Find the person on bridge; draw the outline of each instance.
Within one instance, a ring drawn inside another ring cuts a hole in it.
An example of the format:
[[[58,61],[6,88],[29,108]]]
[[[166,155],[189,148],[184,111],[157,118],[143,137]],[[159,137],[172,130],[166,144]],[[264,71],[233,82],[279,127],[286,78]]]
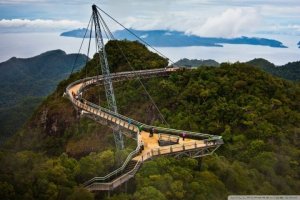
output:
[[[186,134],[184,131],[182,134],[183,142],[185,140]]]
[[[150,132],[149,137],[153,137],[154,132],[154,128],[151,128],[149,132]]]
[[[144,149],[144,144],[143,140],[141,140],[140,145],[140,150],[139,150],[140,152],[141,154]]]
[[[132,119],[128,119],[128,124],[130,125],[132,123]]]

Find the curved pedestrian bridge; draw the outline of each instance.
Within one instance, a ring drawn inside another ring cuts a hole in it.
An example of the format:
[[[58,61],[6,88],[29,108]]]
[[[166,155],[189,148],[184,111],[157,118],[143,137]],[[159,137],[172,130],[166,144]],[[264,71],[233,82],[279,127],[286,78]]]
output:
[[[177,157],[185,156],[196,157],[202,157],[211,154],[223,144],[221,136],[186,131],[148,125],[142,123],[118,113],[116,113],[98,105],[94,104],[81,97],[85,90],[88,86],[103,84],[103,80],[107,77],[100,75],[78,80],[70,84],[66,89],[65,95],[70,99],[76,110],[84,116],[88,117],[100,123],[108,126],[114,129],[118,127],[126,136],[134,138],[137,142],[137,146],[135,150],[129,154],[127,158],[121,167],[103,177],[96,177],[83,184],[89,191],[108,191],[113,190],[130,179],[135,175],[142,163],[157,156],[170,155]],[[143,70],[126,72],[114,73],[110,74],[110,77],[113,82],[124,81],[139,78],[148,78],[166,76],[175,71],[180,70],[179,68],[162,68],[164,69]],[[165,138],[171,138],[175,142],[163,146],[159,145],[159,140],[165,140],[168,144],[169,140]],[[150,129],[155,129],[153,137],[150,137]],[[185,136],[184,141],[182,137],[183,132]]]

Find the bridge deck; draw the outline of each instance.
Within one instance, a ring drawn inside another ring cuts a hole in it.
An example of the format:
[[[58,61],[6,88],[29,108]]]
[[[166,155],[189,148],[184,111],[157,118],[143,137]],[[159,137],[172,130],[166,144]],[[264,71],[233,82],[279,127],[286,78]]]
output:
[[[69,89],[70,93],[73,94],[71,93],[77,94],[77,93],[81,87],[82,87],[83,83],[79,83],[73,86]]]
[[[177,144],[165,146],[159,146],[158,142],[159,138],[158,134],[154,134],[153,137],[149,137],[150,132],[142,131],[140,134],[140,139],[143,141],[144,145],[144,149],[140,155],[136,156],[133,160],[141,160],[139,159],[145,160],[149,159],[153,153],[158,153],[161,155],[178,152],[190,149],[193,149],[202,147],[206,146],[203,141],[186,138],[184,141],[181,137],[179,140],[179,143]]]

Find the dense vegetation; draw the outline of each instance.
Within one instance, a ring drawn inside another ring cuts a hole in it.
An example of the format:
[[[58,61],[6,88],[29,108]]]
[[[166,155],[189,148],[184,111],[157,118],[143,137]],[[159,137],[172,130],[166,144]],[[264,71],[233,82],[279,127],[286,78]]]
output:
[[[177,66],[193,67],[206,66],[211,66],[218,67],[219,65],[219,63],[214,60],[209,59],[207,60],[203,60],[191,59],[183,58],[185,59],[181,59],[174,64]]]
[[[75,60],[76,56],[75,54],[70,54],[68,55],[64,52],[60,50],[53,50],[34,57],[23,59],[14,57],[7,61],[0,64],[0,88],[1,86],[0,95],[0,142],[7,136],[11,136],[19,128],[23,125],[23,124],[33,112],[34,108],[36,108],[38,104],[42,102],[43,98],[50,94],[55,88],[58,83],[69,75]],[[75,70],[81,69],[87,58],[83,55],[79,55],[75,66]]]
[[[276,66],[268,61],[264,59],[255,59],[248,62],[247,63],[253,66],[258,67],[267,72],[273,75],[289,80],[296,81],[300,81],[300,61],[295,62],[291,62],[286,64],[282,66]]]
[[[200,160],[188,158],[179,160],[165,157],[146,162],[142,167],[132,183],[128,185],[128,193],[122,193],[122,189],[117,193],[106,199],[138,200],[155,199],[226,199],[228,194],[299,194],[300,182],[300,126],[300,85],[270,75],[246,64],[238,63],[234,64],[223,64],[218,68],[203,67],[195,70],[184,70],[173,74],[167,78],[157,78],[142,81],[171,126],[175,128],[223,135],[225,143],[214,155]],[[34,114],[25,127],[6,144],[6,148],[0,154],[0,196],[9,199],[87,199],[93,199],[94,195],[81,188],[80,183],[96,175],[102,175],[118,166],[117,158],[123,158],[130,151],[132,144],[130,140],[126,141],[128,148],[123,151],[115,151],[110,130],[87,119],[78,119],[70,101],[61,97],[67,84],[81,77],[95,73],[98,56],[95,55],[85,68],[59,84],[55,92],[47,98]],[[121,113],[150,124],[161,124],[158,115],[138,81],[132,81],[114,84],[117,101]],[[135,69],[164,67],[168,62],[138,43],[125,41],[113,41],[106,44],[112,71],[131,70],[127,63],[120,60],[115,48],[119,44]],[[94,87],[89,90],[86,95],[91,101],[102,103],[105,99],[102,88]],[[136,110],[127,110],[128,105]],[[97,198],[105,198],[102,194]]]
[[[142,169],[136,177],[137,189],[134,195],[125,195],[116,196],[110,199],[226,199],[227,194],[299,194],[300,181],[299,152],[300,93],[299,86],[271,76],[253,67],[238,63],[232,65],[223,63],[220,68],[200,68],[196,70],[175,74],[168,79],[157,81],[152,80],[148,82],[152,95],[163,109],[163,113],[172,127],[218,134],[222,135],[226,144],[217,152],[218,156],[207,157],[201,162],[192,159],[178,160],[163,158],[145,163]]]
[[[290,62],[284,65],[280,66],[276,66],[272,63],[267,60],[261,58],[257,58],[247,62],[245,63],[248,64],[252,66],[257,67],[263,70],[264,71],[276,76],[283,78],[287,80],[298,81],[300,80],[300,61]],[[176,62],[175,65],[179,66],[190,67],[194,67],[213,66],[218,67],[220,64],[214,60],[205,60],[189,59],[185,58]]]
[[[58,86],[54,93],[51,95],[40,105],[24,128],[10,140],[0,154],[0,162],[4,163],[0,167],[0,196],[6,199],[49,199],[53,198],[60,199],[85,199],[94,198],[91,194],[81,188],[80,184],[93,177],[104,175],[108,172],[120,166],[119,160],[123,160],[134,146],[134,142],[130,140],[125,140],[127,148],[123,151],[115,151],[113,138],[110,130],[87,119],[79,119],[72,105],[67,99],[62,97],[67,85],[73,81],[86,76],[93,75],[98,71],[96,64],[99,63],[98,55],[95,55],[93,60],[88,63],[87,67],[74,74],[67,80],[62,81]],[[135,43],[123,41],[118,43],[131,62],[131,66],[137,69],[144,69],[146,65],[150,68],[158,68],[167,66],[167,60],[161,58],[157,55],[148,51],[146,47],[136,42]],[[109,56],[109,62],[111,63],[112,71],[125,70],[131,70],[130,66],[124,62],[118,61],[119,58]],[[118,44],[114,41],[108,42],[107,52],[111,55]],[[147,60],[144,64],[141,60]]]

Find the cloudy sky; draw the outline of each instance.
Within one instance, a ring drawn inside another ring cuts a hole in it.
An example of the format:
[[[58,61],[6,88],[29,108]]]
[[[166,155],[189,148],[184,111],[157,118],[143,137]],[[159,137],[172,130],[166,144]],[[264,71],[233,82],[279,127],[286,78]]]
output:
[[[259,33],[273,34],[294,35],[300,36],[300,0],[194,0],[100,0],[102,1],[78,0],[0,0],[0,33],[17,32],[58,32],[86,26],[91,14],[91,4],[95,3],[113,16],[127,27],[144,30],[149,29],[166,29],[183,31],[189,34],[193,34],[201,36],[210,36],[233,37],[244,35],[248,36]],[[107,21],[112,29],[121,29],[109,21]]]

